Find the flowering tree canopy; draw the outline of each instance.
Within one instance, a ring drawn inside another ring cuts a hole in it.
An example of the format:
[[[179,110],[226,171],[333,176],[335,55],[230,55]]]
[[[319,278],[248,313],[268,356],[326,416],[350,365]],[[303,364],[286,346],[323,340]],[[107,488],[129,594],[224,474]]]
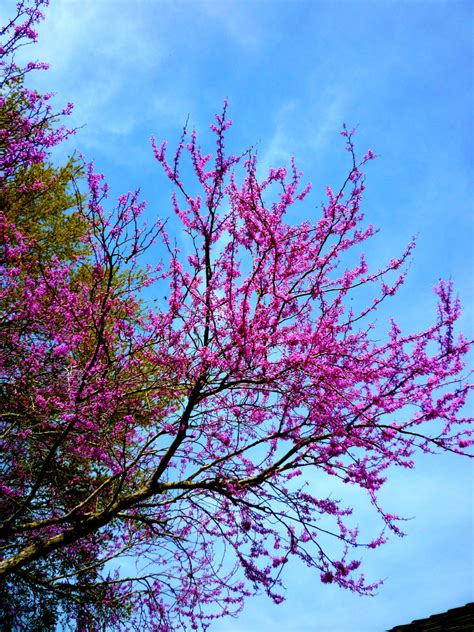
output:
[[[326,582],[363,594],[374,590],[359,570],[358,548],[383,545],[387,528],[398,534],[397,518],[379,506],[378,493],[392,464],[411,468],[416,451],[465,453],[470,443],[469,420],[460,413],[469,390],[461,374],[468,343],[452,331],[461,310],[450,283],[440,282],[436,290],[440,302],[434,324],[422,332],[403,333],[392,319],[385,340],[375,340],[373,317],[380,304],[394,295],[404,279],[404,265],[414,244],[380,270],[370,271],[363,256],[346,256],[373,235],[374,227],[365,225],[361,205],[364,183],[363,166],[375,156],[370,151],[358,161],[350,129],[342,131],[352,164],[340,190],[329,189],[319,219],[294,225],[284,221],[289,208],[305,204],[309,191],[295,165],[272,169],[260,179],[252,150],[239,156],[226,154],[227,107],[211,126],[215,141],[215,155],[202,154],[196,134],[185,132],[173,157],[153,141],[155,155],[174,187],[172,205],[186,235],[189,252],[181,253],[160,222],[148,228],[139,219],[145,207],[135,192],[121,195],[110,211],[106,181],[89,166],[87,173],[88,196],[58,206],[46,165],[49,149],[69,134],[52,115],[48,98],[24,87],[24,75],[41,64],[19,68],[12,59],[16,49],[31,38],[44,1],[19,4],[17,17],[3,30],[0,158],[2,302],[1,417],[1,513],[0,613],[13,626],[54,630],[58,622],[73,622],[77,629],[148,629],[153,630],[206,629],[214,618],[238,612],[246,596],[262,590],[280,603],[282,570],[292,557],[300,558]],[[350,522],[351,509],[327,494],[332,478],[364,489],[381,519],[381,532],[370,541],[361,540]],[[49,248],[47,257],[35,255],[42,232],[26,228],[18,219],[31,212],[31,195],[47,190],[42,207],[46,231],[72,221],[68,247]],[[365,307],[350,308],[349,296],[364,287],[373,293]],[[178,170],[187,155],[195,176],[192,193]],[[147,309],[148,295],[166,296],[157,309]],[[138,264],[145,254],[156,262],[146,273]]]

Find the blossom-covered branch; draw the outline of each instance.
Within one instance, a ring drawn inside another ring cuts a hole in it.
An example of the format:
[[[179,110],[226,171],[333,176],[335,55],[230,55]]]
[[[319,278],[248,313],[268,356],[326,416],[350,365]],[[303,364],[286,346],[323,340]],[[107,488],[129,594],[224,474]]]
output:
[[[398,519],[379,505],[378,494],[392,465],[411,468],[416,451],[466,454],[471,441],[470,420],[461,415],[468,389],[462,369],[469,342],[453,333],[461,310],[450,283],[438,283],[439,311],[425,331],[403,333],[393,319],[380,341],[373,336],[373,318],[382,301],[390,300],[405,279],[405,264],[414,244],[379,270],[370,270],[363,256],[353,255],[376,231],[363,217],[364,165],[375,157],[371,150],[358,161],[351,131],[342,129],[350,160],[347,178],[337,192],[329,189],[318,220],[292,224],[285,221],[289,208],[308,205],[310,189],[295,166],[272,168],[264,179],[258,177],[257,160],[251,151],[235,157],[226,153],[225,142],[230,123],[226,106],[210,128],[215,140],[214,156],[202,154],[196,134],[184,132],[173,158],[153,141],[154,155],[175,188],[171,203],[186,238],[187,253],[173,246],[162,220],[147,229],[141,220],[145,207],[136,193],[122,194],[112,206],[104,178],[89,167],[87,202],[77,204],[83,248],[45,260],[31,255],[36,239],[12,221],[7,204],[2,217],[2,416],[0,609],[7,620],[21,626],[38,608],[48,613],[44,629],[66,615],[81,629],[99,629],[106,623],[117,629],[206,629],[215,618],[239,611],[246,597],[263,589],[276,603],[282,601],[282,569],[295,556],[314,568],[323,583],[333,583],[359,593],[371,593],[377,584],[364,580],[358,550],[383,545],[388,528],[399,534]],[[369,542],[361,539],[351,520],[352,509],[320,490],[333,479],[365,490],[381,520],[381,529]],[[12,151],[9,133],[3,135],[2,188],[14,187],[17,169],[44,158],[45,140],[30,132],[22,136],[23,150]],[[34,98],[13,107],[9,122],[38,116]],[[196,177],[191,189],[181,177],[180,167],[187,158]],[[167,297],[160,309],[146,309],[147,298],[154,290]],[[138,264],[144,255],[155,260],[153,269],[145,272]],[[363,288],[367,303],[348,301]]]

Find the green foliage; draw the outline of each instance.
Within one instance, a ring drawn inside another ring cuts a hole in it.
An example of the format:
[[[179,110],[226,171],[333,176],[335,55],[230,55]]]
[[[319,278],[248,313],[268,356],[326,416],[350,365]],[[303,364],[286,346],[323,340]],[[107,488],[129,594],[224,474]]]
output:
[[[84,218],[73,209],[83,203],[83,198],[78,191],[77,182],[83,175],[83,167],[74,156],[61,168],[42,163],[33,165],[28,169],[17,172],[14,178],[0,192],[0,210],[5,216],[25,238],[32,239],[35,243],[32,253],[37,257],[39,263],[49,260],[55,255],[62,260],[71,260],[75,255],[84,254],[86,249],[82,239],[87,228]]]

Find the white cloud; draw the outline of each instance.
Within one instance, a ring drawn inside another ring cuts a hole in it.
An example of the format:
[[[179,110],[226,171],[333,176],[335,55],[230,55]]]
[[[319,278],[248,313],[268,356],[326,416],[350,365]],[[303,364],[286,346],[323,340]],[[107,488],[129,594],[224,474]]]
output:
[[[97,136],[131,134],[141,118],[135,110],[139,85],[145,92],[151,88],[145,78],[162,63],[166,53],[166,40],[163,29],[157,29],[150,19],[149,11],[142,11],[136,3],[112,3],[93,0],[55,0],[46,11],[46,21],[39,26],[39,43],[33,47],[29,47],[22,52],[23,58],[33,58],[48,62],[51,67],[49,73],[37,73],[34,80],[39,88],[45,91],[54,90],[58,95],[58,106],[68,99],[76,103],[73,125],[87,125],[80,138],[90,147],[101,140],[93,138],[89,130],[93,129]]]
[[[247,3],[236,0],[217,1],[219,0],[202,0],[198,4],[202,11],[206,19],[211,20],[226,31],[230,38],[242,48],[248,52],[257,52],[261,46],[262,40],[262,34],[257,27],[257,20],[254,19],[254,11],[250,12],[247,7],[251,6],[255,10],[255,3]]]
[[[269,140],[263,144],[259,157],[261,175],[265,174],[271,166],[283,166],[288,165],[291,157],[296,156],[298,167],[300,161],[314,161],[327,152],[329,146],[334,146],[344,119],[344,114],[348,99],[347,94],[336,86],[328,85],[313,104],[309,105],[296,98],[290,99],[281,104],[274,117],[274,130]],[[342,148],[342,144],[336,148],[340,152]]]

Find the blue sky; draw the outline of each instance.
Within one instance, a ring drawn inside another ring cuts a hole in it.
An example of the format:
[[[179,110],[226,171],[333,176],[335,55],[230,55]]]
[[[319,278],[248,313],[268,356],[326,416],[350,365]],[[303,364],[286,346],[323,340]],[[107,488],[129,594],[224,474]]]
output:
[[[365,208],[368,219],[383,229],[366,254],[376,264],[397,255],[415,233],[419,239],[408,280],[387,314],[396,316],[402,327],[416,329],[431,322],[434,306],[432,288],[440,277],[452,277],[465,305],[462,328],[473,339],[473,228],[472,224],[473,126],[473,3],[456,0],[339,1],[273,0],[52,0],[37,46],[28,50],[28,56],[51,62],[51,70],[37,78],[38,88],[57,92],[57,104],[75,101],[74,125],[81,126],[69,149],[78,148],[106,174],[115,195],[140,186],[149,204],[149,214],[171,215],[164,183],[148,143],[150,135],[176,142],[187,116],[204,138],[213,115],[228,97],[233,125],[227,147],[237,153],[255,144],[263,166],[283,164],[293,155],[313,186],[313,193],[296,220],[314,216],[327,183],[335,187],[343,180],[348,163],[339,132],[342,122],[358,127],[357,143],[361,153],[371,146],[381,157],[369,165]],[[296,564],[286,573],[287,601],[277,608],[261,597],[249,602],[239,619],[220,622],[215,632],[375,632],[463,604],[473,599],[473,511],[472,468],[466,459],[443,456],[419,459],[415,472],[395,471],[383,495],[386,509],[413,518],[404,526],[409,536],[363,556],[368,579],[387,578],[376,597],[360,598],[320,583],[317,575]],[[376,529],[377,522],[361,500],[354,498],[362,527]],[[12,0],[5,1],[0,8],[2,24],[11,12]]]

